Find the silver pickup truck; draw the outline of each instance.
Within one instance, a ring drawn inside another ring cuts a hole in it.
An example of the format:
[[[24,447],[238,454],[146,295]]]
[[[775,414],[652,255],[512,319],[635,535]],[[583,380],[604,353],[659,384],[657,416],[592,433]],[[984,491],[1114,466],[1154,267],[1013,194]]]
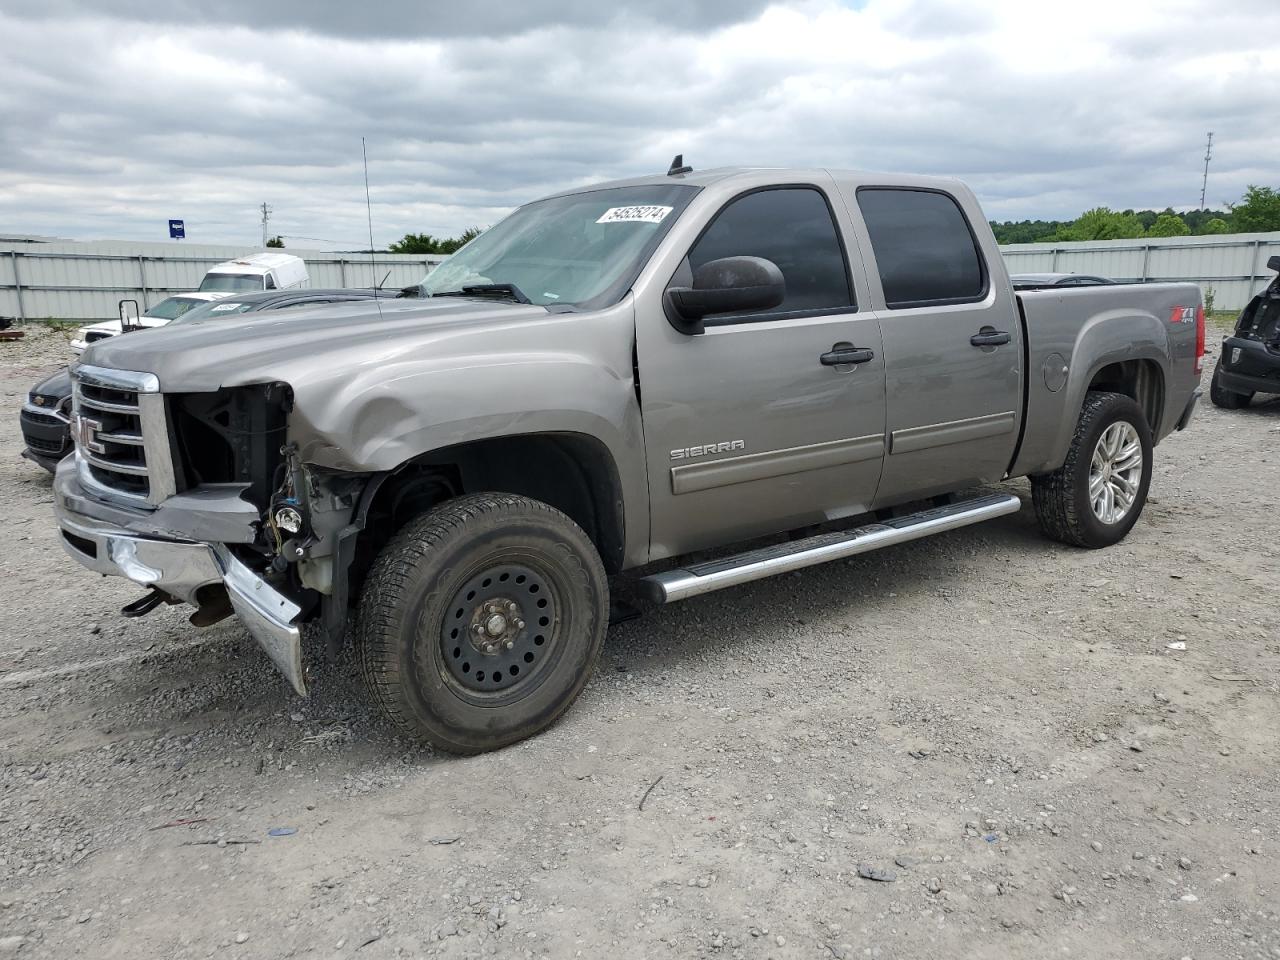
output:
[[[66,551],[91,570],[131,578],[149,591],[123,612],[137,616],[164,602],[192,604],[197,626],[237,614],[300,695],[308,689],[301,630],[338,647],[350,631],[371,697],[397,724],[447,750],[466,754],[503,746],[547,727],[574,701],[588,679],[609,622],[611,586],[664,603],[945,531],[1019,510],[1020,497],[989,485],[1028,475],[1037,519],[1047,536],[1085,548],[1122,540],[1144,509],[1155,443],[1187,424],[1197,400],[1205,336],[1201,292],[1192,284],[1115,285],[1015,293],[975,196],[955,180],[810,169],[722,169],[696,173],[676,162],[669,173],[572,190],[527,204],[473,241],[422,280],[420,297],[176,325],[92,344],[74,370],[74,454],[56,472],[56,513]]]

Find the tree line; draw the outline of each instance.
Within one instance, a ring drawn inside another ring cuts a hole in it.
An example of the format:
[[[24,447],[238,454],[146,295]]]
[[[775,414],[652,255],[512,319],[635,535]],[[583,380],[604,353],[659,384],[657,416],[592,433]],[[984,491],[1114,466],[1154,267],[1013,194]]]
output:
[[[999,244],[1107,240],[1280,231],[1280,191],[1270,187],[1261,187],[1250,185],[1239,202],[1227,205],[1227,210],[1197,210],[1177,212],[1170,208],[1160,211],[1131,209],[1116,211],[1103,207],[1091,209],[1072,221],[1035,220],[990,222]]]
[[[472,227],[465,230],[460,236],[452,238],[438,238],[426,233],[408,233],[399,241],[389,244],[388,252],[395,254],[437,254],[450,255],[482,232],[480,227]]]

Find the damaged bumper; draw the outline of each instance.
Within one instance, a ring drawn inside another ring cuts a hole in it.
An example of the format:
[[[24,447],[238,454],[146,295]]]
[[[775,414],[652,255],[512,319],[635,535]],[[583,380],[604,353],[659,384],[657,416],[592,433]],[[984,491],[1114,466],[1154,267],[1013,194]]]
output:
[[[103,504],[100,512],[79,485],[72,458],[59,466],[54,482],[55,512],[65,551],[85,567],[105,575],[126,577],[142,586],[157,589],[173,597],[198,606],[201,588],[222,585],[233,608],[255,640],[260,644],[299,695],[307,695],[307,682],[302,662],[300,629],[294,622],[302,609],[237,559],[222,543],[211,544],[145,534],[121,525],[119,509]]]

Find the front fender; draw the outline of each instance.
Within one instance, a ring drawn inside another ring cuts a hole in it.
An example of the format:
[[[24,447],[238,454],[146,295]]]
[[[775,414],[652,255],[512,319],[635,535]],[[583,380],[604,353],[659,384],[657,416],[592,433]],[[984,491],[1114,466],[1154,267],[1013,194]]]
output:
[[[569,351],[523,350],[517,356],[455,355],[439,362],[402,360],[358,373],[326,390],[295,390],[295,409],[290,419],[290,439],[297,441],[304,462],[343,472],[386,472],[433,451],[478,440],[536,434],[576,434],[591,437],[603,444],[613,459],[622,490],[629,559],[644,555],[649,522],[642,428],[627,343],[624,366]]]

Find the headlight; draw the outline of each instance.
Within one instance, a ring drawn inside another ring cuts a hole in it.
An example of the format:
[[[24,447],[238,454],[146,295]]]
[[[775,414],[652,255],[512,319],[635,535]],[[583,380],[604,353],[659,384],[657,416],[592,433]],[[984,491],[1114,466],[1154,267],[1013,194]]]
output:
[[[276,510],[274,517],[277,528],[292,534],[300,533],[302,526],[302,517],[294,507],[286,506]]]

